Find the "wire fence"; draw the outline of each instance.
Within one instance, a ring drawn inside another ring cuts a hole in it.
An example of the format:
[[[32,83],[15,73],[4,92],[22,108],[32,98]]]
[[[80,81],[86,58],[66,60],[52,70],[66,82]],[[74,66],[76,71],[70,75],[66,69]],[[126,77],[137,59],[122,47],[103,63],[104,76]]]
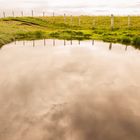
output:
[[[31,11],[1,11],[0,14],[0,18],[17,17],[35,17],[46,18],[49,20],[54,22],[55,23],[62,23],[71,25],[75,26],[81,26],[81,27],[86,25],[86,26],[88,29],[93,27],[96,28],[111,28],[112,30],[115,28],[123,28],[121,27],[128,28],[132,28],[134,27],[140,29],[140,16],[138,15],[133,16],[129,15],[121,16],[111,14],[111,15],[100,16],[92,15],[88,16],[84,15],[80,15],[76,16],[71,14],[67,14],[67,13],[60,14],[57,12],[49,12],[41,11],[43,12],[38,12],[34,10],[29,10]]]

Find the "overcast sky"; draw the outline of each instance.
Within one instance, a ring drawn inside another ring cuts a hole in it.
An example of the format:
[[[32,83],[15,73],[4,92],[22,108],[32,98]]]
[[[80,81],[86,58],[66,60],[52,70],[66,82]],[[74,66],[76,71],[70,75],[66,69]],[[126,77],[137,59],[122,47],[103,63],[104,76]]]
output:
[[[32,9],[33,9],[37,12],[41,11],[45,11],[49,13],[53,11],[60,14],[64,12],[68,13],[72,13],[79,14],[77,13],[84,14],[104,14],[104,15],[113,13],[116,14],[124,14],[122,15],[129,14],[133,14],[140,15],[140,0],[7,0],[9,1],[4,0],[0,0],[0,9],[1,11],[6,10],[8,11],[13,10],[24,10],[29,11]]]

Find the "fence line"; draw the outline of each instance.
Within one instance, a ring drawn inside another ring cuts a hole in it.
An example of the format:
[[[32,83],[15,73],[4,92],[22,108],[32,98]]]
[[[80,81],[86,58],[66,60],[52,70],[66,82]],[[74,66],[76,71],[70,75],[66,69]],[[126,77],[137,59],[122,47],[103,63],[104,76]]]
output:
[[[5,17],[11,17],[11,15],[17,17],[23,16],[23,10],[21,11],[14,12],[17,10],[14,11],[13,9],[11,12],[7,11],[8,12],[4,11],[3,12],[4,14],[5,12]],[[43,11],[41,12],[37,12],[34,10],[30,10],[32,11],[26,11],[27,14],[24,16],[45,16],[45,12],[46,14],[47,12]],[[48,11],[48,16],[51,15],[51,12],[49,12]],[[98,15],[99,16],[110,16],[108,15]],[[129,15],[121,15],[126,17],[127,16],[131,16]],[[54,16],[54,12],[52,12],[53,17]],[[4,16],[1,16],[0,18],[3,18]],[[133,15],[136,16],[140,16],[140,15]],[[2,12],[2,11],[1,10],[0,15]],[[72,14],[68,14],[69,16]],[[117,16],[120,16],[118,15],[114,14]],[[96,15],[94,15],[92,16],[98,16]],[[60,14],[58,15],[63,15],[61,14]],[[58,14],[57,11],[56,13]],[[89,15],[91,16],[93,15],[91,15]],[[20,13],[22,14],[19,14]],[[65,14],[66,16],[66,13]]]
[[[19,17],[28,16],[35,17],[35,13],[34,10],[31,10],[31,13],[28,15],[27,15],[22,11],[18,13],[21,13],[17,15],[19,16],[16,15],[16,12],[12,11],[11,14],[12,15],[8,15],[4,10],[1,15],[3,16],[0,18],[12,17]],[[114,21],[115,16],[112,14],[111,13],[110,20],[110,26],[111,30],[113,30],[115,26],[115,19]],[[124,16],[128,18],[127,21],[127,25],[129,29],[132,25],[131,22],[131,17],[129,14],[128,16]],[[97,27],[97,26],[99,22],[97,18],[95,19],[93,19],[92,24],[91,22],[92,27]],[[77,16],[78,20],[78,21],[77,25],[80,26],[82,25],[80,24],[84,22],[81,22],[81,19],[82,21],[81,16]],[[70,23],[68,24],[72,25],[74,24],[73,15],[68,16],[70,17]],[[64,13],[64,17],[63,21],[64,19],[64,24],[68,23],[67,22],[66,18],[67,19],[66,13]],[[41,15],[38,16],[40,17],[44,17],[48,15],[46,14],[44,10]],[[53,22],[55,21],[54,17],[57,16],[54,12],[52,12]],[[94,17],[96,17],[95,15]]]

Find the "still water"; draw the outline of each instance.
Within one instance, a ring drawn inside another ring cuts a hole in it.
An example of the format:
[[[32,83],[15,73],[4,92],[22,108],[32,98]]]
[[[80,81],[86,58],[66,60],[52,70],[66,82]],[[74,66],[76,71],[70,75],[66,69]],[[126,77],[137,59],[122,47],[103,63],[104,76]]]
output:
[[[0,134],[0,140],[140,140],[140,72],[140,51],[135,49],[132,47],[118,44],[106,43],[99,41],[76,41],[50,40],[21,41],[17,41],[2,47],[0,51]]]

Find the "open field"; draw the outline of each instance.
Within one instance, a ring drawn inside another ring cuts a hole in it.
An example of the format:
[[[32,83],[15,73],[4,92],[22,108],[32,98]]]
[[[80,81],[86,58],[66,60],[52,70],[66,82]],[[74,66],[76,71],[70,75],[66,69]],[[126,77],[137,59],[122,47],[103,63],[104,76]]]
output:
[[[23,40],[25,39],[30,40],[34,39],[51,38],[66,39],[70,40],[71,39],[75,39],[79,40],[88,39],[101,40],[109,42],[118,42],[126,44],[130,44],[140,48],[140,16],[134,16],[130,17],[130,25],[128,25],[128,17],[124,17],[122,16],[118,17],[114,17],[114,28],[115,29],[111,30],[111,18],[108,16],[80,16],[80,20],[79,21],[79,17],[73,17],[67,16],[64,20],[64,16],[58,16],[56,17],[19,17],[11,18],[13,17],[4,18],[0,19],[0,46],[15,40]]]

